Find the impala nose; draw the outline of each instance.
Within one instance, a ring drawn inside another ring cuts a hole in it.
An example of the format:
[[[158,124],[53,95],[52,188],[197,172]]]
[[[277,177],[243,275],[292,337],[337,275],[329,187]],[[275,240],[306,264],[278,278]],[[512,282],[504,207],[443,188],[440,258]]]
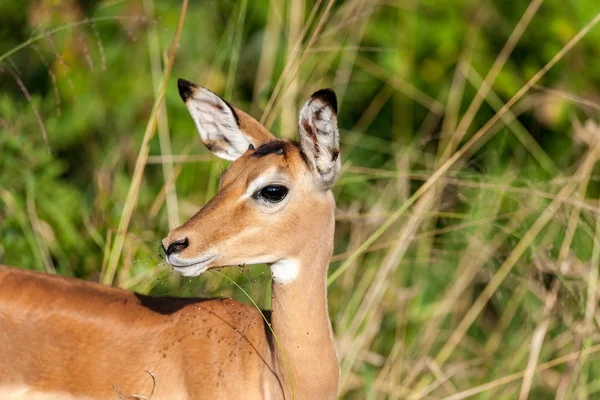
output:
[[[187,238],[183,238],[172,242],[165,248],[164,242],[163,245],[163,251],[164,249],[166,255],[168,256],[174,253],[176,253],[180,252],[189,246],[189,242]]]

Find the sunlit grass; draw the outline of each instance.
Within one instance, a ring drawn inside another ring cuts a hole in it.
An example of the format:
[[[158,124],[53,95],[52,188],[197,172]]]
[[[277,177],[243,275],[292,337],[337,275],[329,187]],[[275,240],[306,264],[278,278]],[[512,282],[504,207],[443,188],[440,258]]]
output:
[[[593,71],[600,7],[590,0],[559,16],[565,5],[558,1],[533,1],[512,12],[496,2],[373,2],[355,1],[225,2],[189,5],[176,54],[171,47],[182,5],[148,0],[102,3],[90,18],[32,28],[32,36],[0,55],[1,77],[13,87],[0,93],[0,208],[0,262],[110,283],[139,292],[185,296],[225,296],[268,308],[270,304],[269,274],[264,267],[232,267],[194,279],[180,279],[160,259],[160,240],[169,229],[190,217],[217,189],[219,175],[226,164],[211,157],[202,147],[173,82],[180,76],[205,85],[270,126],[275,133],[293,138],[297,108],[314,89],[331,86],[339,93],[343,172],[334,190],[338,202],[336,243],[329,276],[329,307],[342,364],[341,399],[595,398],[600,390],[595,378],[599,372],[598,266],[600,262],[600,172],[597,164],[600,147],[598,121],[600,80]],[[28,64],[49,75],[46,81],[32,78]],[[157,124],[159,138],[150,140]]]

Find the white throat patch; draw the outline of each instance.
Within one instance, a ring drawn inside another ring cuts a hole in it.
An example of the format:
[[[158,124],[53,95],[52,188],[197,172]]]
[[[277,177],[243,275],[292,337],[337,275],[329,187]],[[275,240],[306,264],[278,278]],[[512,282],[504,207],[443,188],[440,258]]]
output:
[[[270,267],[273,281],[278,284],[284,285],[292,282],[298,277],[299,271],[299,264],[297,260],[293,259],[283,259],[273,264],[272,263]]]

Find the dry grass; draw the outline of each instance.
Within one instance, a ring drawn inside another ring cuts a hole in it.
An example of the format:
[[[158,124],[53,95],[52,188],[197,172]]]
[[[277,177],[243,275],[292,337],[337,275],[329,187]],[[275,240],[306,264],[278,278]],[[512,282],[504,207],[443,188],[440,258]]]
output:
[[[161,233],[188,218],[215,191],[221,166],[199,147],[182,122],[168,78],[174,69],[224,94],[225,98],[250,110],[274,131],[290,137],[295,125],[295,111],[311,90],[332,85],[341,96],[343,174],[335,189],[338,200],[336,248],[328,280],[330,305],[342,368],[340,399],[594,398],[600,391],[594,377],[598,374],[599,326],[600,202],[589,194],[597,192],[600,130],[596,124],[577,122],[582,114],[597,121],[600,108],[593,95],[545,85],[553,67],[569,74],[565,59],[600,21],[600,14],[590,14],[589,22],[573,31],[537,70],[523,74],[521,84],[507,95],[505,71],[519,64],[519,47],[550,0],[533,0],[507,30],[505,43],[489,62],[482,64],[479,43],[490,20],[498,19],[499,10],[486,3],[472,8],[453,67],[435,93],[417,77],[417,42],[405,41],[404,32],[416,32],[417,21],[436,6],[366,0],[316,1],[312,7],[304,0],[270,1],[259,40],[244,37],[254,24],[252,1],[236,2],[214,50],[208,57],[193,48],[196,22],[183,24],[188,2],[184,0],[167,58],[159,23],[138,28],[136,18],[120,20],[132,38],[144,35],[151,66],[146,90],[152,98],[144,132],[133,141],[122,140],[94,166],[95,211],[86,216],[85,234],[94,243],[98,264],[86,269],[103,282],[145,292],[191,295],[226,295],[261,306],[269,306],[269,280],[264,270],[231,268],[189,282],[170,273],[157,255]],[[51,272],[68,263],[58,224],[51,224],[32,186],[24,204],[0,183],[0,200],[15,219],[38,265]],[[572,106],[573,139],[569,161],[557,159],[526,121],[559,101]],[[101,16],[63,25],[32,37],[0,57],[0,64],[48,37],[76,27],[93,27],[90,41],[97,44],[97,55],[85,44],[81,56],[87,69],[110,70],[111,49],[95,25],[113,19]],[[57,118],[62,118],[73,104],[60,96],[68,76],[56,72],[43,50],[35,50],[50,73]],[[50,149],[56,132],[46,126],[31,94],[12,65],[1,64],[10,73],[35,113],[33,117]],[[393,13],[398,37],[382,39],[373,33]],[[145,21],[153,21],[160,8],[151,0],[142,0]],[[368,100],[354,99],[363,82],[376,82]],[[249,52],[257,53],[254,77],[246,77]],[[18,132],[20,122],[3,117],[0,122]],[[382,118],[388,118],[391,134],[379,132]],[[177,70],[175,55],[180,38],[189,48],[179,49]],[[157,128],[159,139],[154,147],[151,141]],[[101,68],[94,68],[94,57],[101,59]]]
[[[113,281],[124,244],[125,236],[127,232],[133,211],[137,201],[141,182],[149,152],[150,141],[154,135],[159,120],[160,112],[163,108],[163,102],[166,91],[169,78],[175,59],[176,51],[183,26],[188,4],[188,0],[183,0],[177,28],[167,63],[153,108],[135,164],[135,168],[119,224],[116,237],[109,256],[106,271],[102,278],[102,283],[111,285]]]

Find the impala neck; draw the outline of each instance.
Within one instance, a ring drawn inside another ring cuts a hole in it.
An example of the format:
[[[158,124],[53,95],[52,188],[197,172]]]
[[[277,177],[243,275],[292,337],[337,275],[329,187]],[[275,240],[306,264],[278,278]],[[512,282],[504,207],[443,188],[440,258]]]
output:
[[[321,226],[315,223],[311,224],[313,233],[302,245],[293,261],[283,260],[288,263],[296,263],[297,273],[293,279],[284,283],[273,281],[272,292],[272,327],[285,356],[283,356],[275,341],[275,358],[277,371],[283,385],[286,399],[291,399],[290,371],[293,381],[295,399],[332,399],[336,398],[339,375],[339,365],[335,343],[328,313],[326,277],[329,263],[333,249],[333,239],[335,223],[333,197],[328,193],[329,209],[324,213]],[[276,270],[272,268],[274,276]]]

